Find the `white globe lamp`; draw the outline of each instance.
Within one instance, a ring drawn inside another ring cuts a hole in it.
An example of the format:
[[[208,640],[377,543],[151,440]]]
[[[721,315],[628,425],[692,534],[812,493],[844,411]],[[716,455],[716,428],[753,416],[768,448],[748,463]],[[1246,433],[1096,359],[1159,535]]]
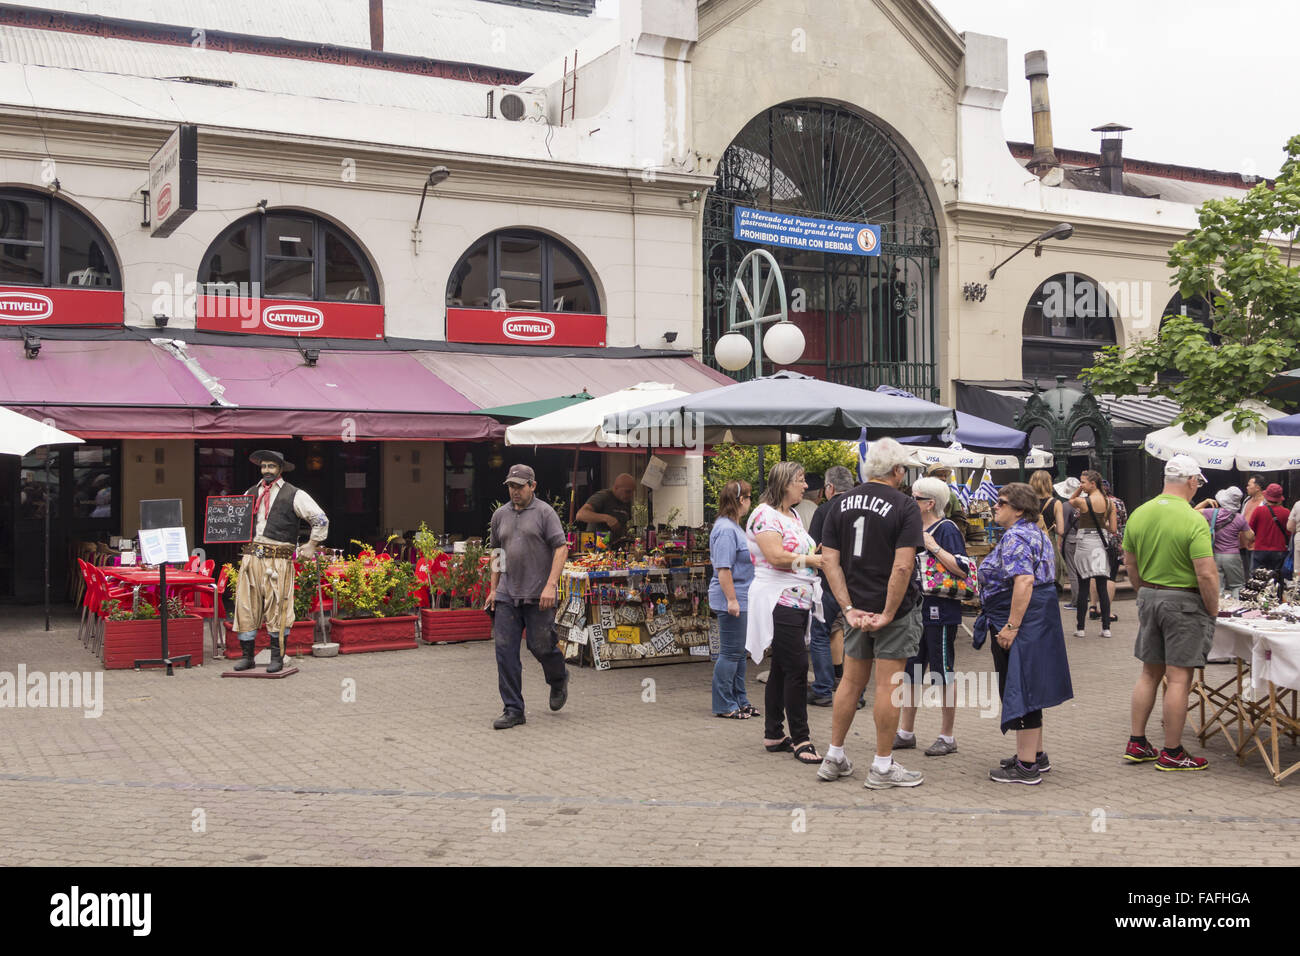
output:
[[[773,324],[763,336],[763,346],[765,354],[776,365],[789,365],[797,361],[803,354],[805,347],[805,339],[801,330],[788,320]]]
[[[745,368],[751,363],[753,356],[753,345],[745,335],[737,332],[732,332],[723,336],[715,343],[714,356],[720,366],[729,371],[735,371]]]

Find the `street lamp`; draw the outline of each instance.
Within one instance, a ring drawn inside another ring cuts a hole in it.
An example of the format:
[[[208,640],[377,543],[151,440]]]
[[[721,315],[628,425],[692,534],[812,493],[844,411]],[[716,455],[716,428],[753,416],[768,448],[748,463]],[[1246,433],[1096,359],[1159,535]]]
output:
[[[753,361],[754,378],[761,377],[761,355],[759,351],[759,335],[763,325],[775,322],[762,337],[762,350],[775,365],[789,365],[799,360],[806,345],[802,331],[789,321],[786,292],[780,268],[773,256],[764,249],[755,249],[746,255],[739,265],[732,287],[728,315],[728,332],[715,343],[714,356],[720,366],[729,371],[738,371]],[[776,312],[765,312],[774,285],[778,296]],[[738,322],[736,314],[738,301],[742,303],[749,317]],[[746,290],[745,272],[748,267],[752,294]],[[753,328],[753,341],[739,331],[746,328]],[[765,262],[768,270],[764,278],[763,270]]]
[[[420,222],[427,193],[430,187],[435,187],[447,179],[450,175],[449,169],[445,166],[440,165],[432,168],[423,186],[420,203],[411,236],[414,254],[418,255],[421,238]]]
[[[1060,223],[1025,243],[1004,260],[993,267],[989,273],[989,279],[993,279],[998,269],[999,269],[1030,245],[1036,245],[1035,256],[1041,255],[1041,243],[1050,239],[1064,240],[1070,238],[1073,232],[1073,225],[1068,223]]]

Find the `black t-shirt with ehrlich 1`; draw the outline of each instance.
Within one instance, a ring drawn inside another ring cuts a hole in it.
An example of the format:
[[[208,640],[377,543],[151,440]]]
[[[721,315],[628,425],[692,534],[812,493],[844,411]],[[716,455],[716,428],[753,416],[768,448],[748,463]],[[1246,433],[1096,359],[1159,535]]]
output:
[[[879,613],[884,610],[896,549],[904,547],[924,548],[922,520],[918,506],[911,497],[885,483],[872,481],[859,485],[836,499],[822,530],[822,546],[837,549],[853,608],[869,613]],[[920,598],[920,585],[913,573],[906,592],[895,615],[895,621],[913,608]]]

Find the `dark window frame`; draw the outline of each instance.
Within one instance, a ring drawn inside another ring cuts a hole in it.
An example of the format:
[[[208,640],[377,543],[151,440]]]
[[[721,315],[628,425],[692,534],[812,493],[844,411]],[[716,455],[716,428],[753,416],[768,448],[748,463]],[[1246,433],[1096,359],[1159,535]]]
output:
[[[0,284],[33,288],[88,288],[119,292],[123,291],[122,277],[120,267],[106,233],[94,220],[71,205],[53,196],[30,190],[18,189],[2,189],[0,193],[0,200],[37,201],[44,203],[44,218],[41,243],[28,240],[0,240],[0,245],[42,246],[42,282],[36,283],[4,280]],[[61,251],[61,218],[65,214],[80,224],[100,243],[111,282],[106,286],[86,286],[65,281],[50,281],[51,275],[57,280],[65,275],[58,261]]]
[[[476,253],[483,244],[487,244],[489,289],[502,288],[502,278],[528,282],[540,281],[531,274],[512,272],[503,275],[500,269],[502,240],[522,239],[539,241],[541,302],[550,306],[539,311],[555,314],[554,270],[552,266],[552,250],[556,249],[567,255],[577,269],[593,304],[594,311],[579,314],[603,315],[599,292],[591,271],[572,247],[562,240],[538,231],[518,229],[505,229],[488,233],[475,240],[455,263],[449,275],[446,292],[447,307],[456,308],[480,308],[475,306],[458,306],[451,303],[455,278],[468,259]]]
[[[304,301],[349,302],[373,305],[381,304],[376,271],[356,240],[340,227],[316,214],[293,208],[277,208],[243,217],[225,228],[211,242],[201,258],[198,273],[198,284],[203,294],[221,294],[220,290],[209,292],[212,261],[227,241],[257,219],[263,220],[250,230],[249,259],[249,282],[258,285],[262,298]],[[327,234],[332,234],[355,258],[360,265],[370,297],[364,301],[326,296],[325,250]],[[267,228],[272,217],[292,217],[309,221],[312,229],[312,257],[287,257],[268,252]],[[298,295],[269,294],[264,286],[268,261],[312,262],[312,294],[309,298]]]
[[[1120,319],[1117,305],[1101,283],[1085,273],[1068,270],[1049,276],[1037,285],[1029,297],[1022,315],[1022,377],[1027,379],[1047,377],[1068,371],[1071,377],[1075,377],[1074,370],[1059,366],[1045,368],[1036,365],[1031,367],[1026,364],[1026,346],[1036,347],[1030,355],[1046,350],[1080,356],[1080,368],[1095,364],[1094,354],[1106,346],[1117,344],[1117,323]],[[1110,336],[1054,336],[1041,333],[1050,331],[1049,320],[1040,307],[1037,315],[1040,334],[1025,333],[1025,325],[1036,301],[1046,294],[1042,291],[1048,282],[1073,275],[1076,287],[1082,280],[1091,283],[1096,291],[1095,301],[1097,308],[1094,314],[1077,316],[1081,329],[1086,321],[1104,319],[1110,323]]]

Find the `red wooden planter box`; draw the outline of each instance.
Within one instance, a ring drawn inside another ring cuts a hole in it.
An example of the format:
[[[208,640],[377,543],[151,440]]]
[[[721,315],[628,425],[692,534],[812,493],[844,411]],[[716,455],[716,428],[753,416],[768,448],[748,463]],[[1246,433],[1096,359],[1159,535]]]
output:
[[[483,609],[422,609],[421,614],[421,636],[426,643],[488,640],[492,638],[492,617]]]
[[[412,649],[417,648],[416,633],[417,618],[414,614],[397,617],[352,619],[331,618],[330,631],[330,641],[339,644],[339,653],[344,654],[391,650]]]
[[[131,669],[136,660],[161,658],[161,620],[104,621],[103,659],[105,669]],[[192,667],[204,664],[204,620],[196,616],[168,620],[168,651],[171,656],[190,654]]]
[[[315,639],[315,619],[296,621],[290,630],[285,652],[290,656],[309,656],[312,652],[312,645]],[[225,621],[225,657],[232,660],[242,658],[242,651],[239,641],[230,621]],[[258,653],[270,647],[270,635],[264,626],[258,629],[255,638],[255,652]]]

